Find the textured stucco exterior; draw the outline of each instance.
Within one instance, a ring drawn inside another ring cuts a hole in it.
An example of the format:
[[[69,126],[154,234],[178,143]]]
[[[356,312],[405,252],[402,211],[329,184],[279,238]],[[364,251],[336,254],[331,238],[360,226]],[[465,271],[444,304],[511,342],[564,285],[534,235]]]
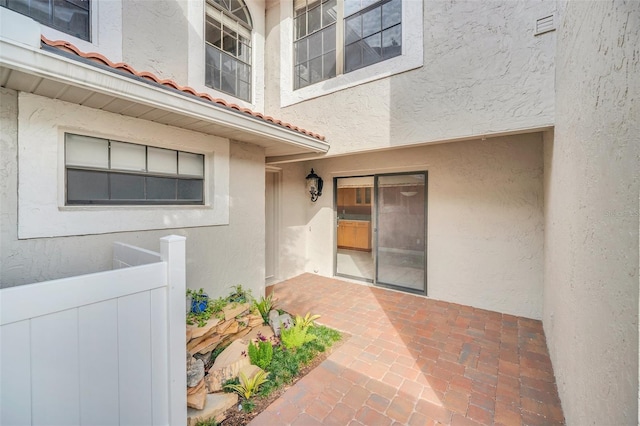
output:
[[[562,22],[558,29],[556,113],[555,134],[545,135],[545,244],[544,327],[566,420],[569,425],[611,425],[636,424],[638,420],[638,208],[640,153],[638,141],[640,117],[640,3],[633,1],[569,2],[563,7]]]
[[[429,1],[424,5],[424,64],[421,68],[357,86],[280,109],[280,75],[291,71],[281,68],[279,7],[274,6],[267,9],[266,71],[267,89],[266,113],[323,133],[332,144],[328,155],[467,137],[514,130],[539,128],[552,125],[554,117],[554,61],[555,31],[534,37],[533,26],[535,20],[555,10],[555,3],[546,1],[515,2],[511,1],[482,2],[472,1]]]
[[[282,279],[306,271],[332,277],[334,271],[335,217],[332,177],[411,171],[428,171],[427,290],[429,297],[532,318],[542,318],[543,241],[543,162],[541,133],[533,134],[393,150],[384,152],[341,157],[305,163],[304,169],[299,164],[282,166],[285,186],[283,206],[296,206],[293,210],[283,209],[282,241],[305,241],[306,251],[298,250],[298,268],[284,268]],[[323,194],[316,203],[311,203],[304,190],[304,177],[311,167],[326,181]],[[290,255],[282,262],[291,265]]]
[[[241,284],[252,290],[256,296],[264,293],[264,150],[254,145],[232,142],[230,146],[229,161],[230,172],[229,225],[128,232],[53,238],[18,239],[18,159],[20,148],[18,136],[18,93],[3,88],[0,92],[0,125],[2,129],[0,151],[0,287],[7,287],[111,269],[112,243],[118,241],[158,251],[158,239],[164,235],[175,234],[187,237],[187,285],[191,288],[204,288],[212,295],[227,295],[231,285]],[[54,163],[49,166],[54,169],[58,165]]]

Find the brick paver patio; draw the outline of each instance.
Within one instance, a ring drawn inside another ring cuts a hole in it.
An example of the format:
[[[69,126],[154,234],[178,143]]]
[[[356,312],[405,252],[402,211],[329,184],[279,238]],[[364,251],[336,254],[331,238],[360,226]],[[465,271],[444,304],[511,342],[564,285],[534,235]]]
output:
[[[401,424],[418,425],[445,424],[458,425],[556,425],[564,422],[541,322],[474,308],[309,274],[305,274],[268,288],[278,297],[280,307],[295,314],[313,313],[323,315],[318,322],[348,333],[352,336],[319,366],[301,380],[252,421],[251,425],[397,425]]]

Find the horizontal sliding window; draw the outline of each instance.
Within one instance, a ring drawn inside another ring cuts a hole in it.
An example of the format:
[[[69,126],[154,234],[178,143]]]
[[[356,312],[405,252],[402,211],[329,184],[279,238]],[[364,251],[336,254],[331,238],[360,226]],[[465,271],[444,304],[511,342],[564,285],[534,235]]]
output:
[[[70,134],[65,134],[66,205],[109,204],[113,205],[196,204],[204,205],[204,155],[99,138]]]

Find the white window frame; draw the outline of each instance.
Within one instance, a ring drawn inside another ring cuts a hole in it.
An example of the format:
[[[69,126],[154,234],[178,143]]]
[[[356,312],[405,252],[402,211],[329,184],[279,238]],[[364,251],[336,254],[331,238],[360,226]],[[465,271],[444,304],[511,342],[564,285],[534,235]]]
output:
[[[294,12],[291,2],[280,2],[280,25],[281,73],[280,95],[281,101],[280,107],[284,107],[372,81],[415,69],[423,66],[423,1],[402,0],[402,55],[398,56],[375,63],[296,90],[293,89],[294,73],[293,65],[294,59]],[[344,18],[339,13],[338,29],[344,25]],[[342,55],[342,49],[338,56]]]
[[[19,96],[18,140],[19,144],[18,239],[101,234],[120,232],[222,225],[229,224],[229,140],[222,138],[110,113],[60,101],[53,100],[22,92]],[[73,133],[103,138],[127,141],[144,145],[186,151],[205,155],[205,205],[65,205],[65,164],[64,149],[65,133]]]

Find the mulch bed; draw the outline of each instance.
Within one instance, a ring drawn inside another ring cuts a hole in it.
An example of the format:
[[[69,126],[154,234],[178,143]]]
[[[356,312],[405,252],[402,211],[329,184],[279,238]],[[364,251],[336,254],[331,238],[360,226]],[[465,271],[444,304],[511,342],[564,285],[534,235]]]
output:
[[[251,399],[255,403],[255,407],[251,412],[246,413],[242,410],[238,410],[237,406],[231,408],[225,412],[226,418],[221,424],[223,426],[242,426],[246,425],[250,422],[290,388],[296,384],[296,382],[306,375],[320,364],[334,351],[347,341],[351,336],[343,332],[341,332],[342,338],[336,342],[324,352],[319,353],[310,363],[300,369],[298,376],[289,384],[273,392],[267,397],[255,397]]]

